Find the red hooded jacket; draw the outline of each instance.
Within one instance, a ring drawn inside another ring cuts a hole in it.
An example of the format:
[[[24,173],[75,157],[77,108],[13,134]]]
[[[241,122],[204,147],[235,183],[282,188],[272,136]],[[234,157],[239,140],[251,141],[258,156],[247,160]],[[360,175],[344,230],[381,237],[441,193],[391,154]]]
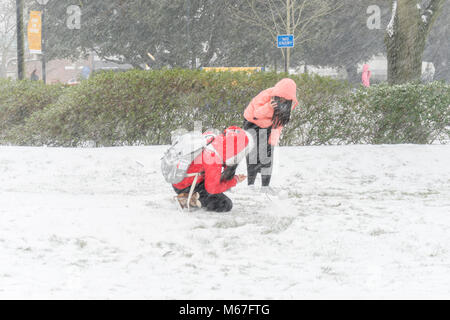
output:
[[[206,191],[210,194],[218,194],[224,192],[237,185],[236,175],[233,179],[226,181],[221,181],[222,171],[225,166],[229,165],[238,164],[252,148],[254,144],[251,135],[246,133],[244,130],[238,127],[230,127],[222,134],[216,136],[212,142],[193,162],[188,169],[187,173],[201,173],[197,180],[197,184],[204,181]],[[186,177],[182,182],[172,185],[178,189],[184,189],[193,185],[194,177]],[[211,134],[210,131],[204,134]]]
[[[284,98],[287,100],[292,100],[292,111],[298,105],[298,101],[296,97],[296,91],[297,87],[295,82],[291,79],[285,78],[280,81],[272,88],[267,89],[258,94],[250,103],[244,112],[244,116],[246,120],[255,124],[261,128],[270,128],[273,124],[272,120],[274,111],[272,104],[272,98],[276,96]],[[269,143],[272,145],[277,145],[283,128],[284,127],[272,128]]]

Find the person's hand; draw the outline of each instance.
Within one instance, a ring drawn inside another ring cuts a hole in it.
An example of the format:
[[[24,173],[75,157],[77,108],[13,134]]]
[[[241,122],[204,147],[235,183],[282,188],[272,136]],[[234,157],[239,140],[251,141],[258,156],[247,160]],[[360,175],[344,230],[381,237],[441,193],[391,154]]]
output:
[[[292,102],[291,100],[279,99],[279,100],[274,108],[274,112],[272,118],[273,128],[276,128],[287,125],[290,121],[291,112],[292,106]]]
[[[279,103],[276,99],[272,98],[271,103],[271,104],[274,109],[278,107],[278,103]]]
[[[246,180],[247,176],[242,174],[238,175],[236,175],[237,184],[238,183],[240,183]]]

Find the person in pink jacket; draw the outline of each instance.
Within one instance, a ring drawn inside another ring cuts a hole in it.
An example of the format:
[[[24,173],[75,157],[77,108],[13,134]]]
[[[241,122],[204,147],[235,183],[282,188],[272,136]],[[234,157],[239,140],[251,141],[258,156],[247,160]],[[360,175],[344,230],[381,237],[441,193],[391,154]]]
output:
[[[258,94],[249,104],[244,113],[244,129],[253,135],[255,143],[255,147],[247,157],[248,186],[253,186],[255,182],[258,172],[261,173],[262,187],[262,192],[271,192],[269,186],[272,174],[272,167],[274,148],[278,143],[283,127],[289,123],[292,110],[299,104],[296,95],[297,87],[295,82],[291,79],[285,78],[280,81],[272,88],[267,89]]]
[[[370,83],[371,71],[369,70],[369,66],[368,64],[364,64],[363,66],[362,77],[362,82],[365,87],[370,87]]]

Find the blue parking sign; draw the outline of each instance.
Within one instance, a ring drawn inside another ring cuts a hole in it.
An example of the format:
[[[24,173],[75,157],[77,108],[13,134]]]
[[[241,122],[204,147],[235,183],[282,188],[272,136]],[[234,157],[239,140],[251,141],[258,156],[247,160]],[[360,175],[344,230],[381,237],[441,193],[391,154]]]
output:
[[[292,35],[278,35],[277,38],[277,47],[280,48],[293,48],[294,46],[294,35],[290,34]]]

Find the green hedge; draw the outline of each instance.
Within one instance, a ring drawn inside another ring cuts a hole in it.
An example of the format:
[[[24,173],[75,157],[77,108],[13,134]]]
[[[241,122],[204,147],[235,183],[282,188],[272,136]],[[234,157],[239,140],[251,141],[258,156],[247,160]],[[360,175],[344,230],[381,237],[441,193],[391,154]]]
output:
[[[0,106],[8,110],[8,116],[1,116],[3,144],[8,143],[22,145],[79,146],[92,141],[98,146],[169,144],[172,132],[181,128],[192,130],[196,121],[201,121],[204,129],[211,128],[222,129],[231,125],[242,126],[244,110],[252,98],[262,90],[272,86],[286,75],[273,73],[239,73],[180,70],[133,71],[120,73],[102,72],[77,86],[62,88],[55,86],[46,86],[36,82],[0,82]],[[289,77],[297,82],[300,105],[293,113],[292,120],[283,133],[281,145],[309,145],[363,143],[431,143],[438,139],[448,139],[450,122],[450,85],[436,82],[428,85],[414,84],[394,86],[381,85],[353,90],[344,82],[325,77],[302,75]],[[5,94],[4,86],[9,88]]]
[[[22,144],[64,146],[78,146],[87,141],[93,141],[98,145],[106,146],[144,144],[169,144],[171,139],[171,132],[181,128],[192,130],[195,121],[201,121],[204,129],[209,128],[222,129],[231,125],[241,126],[243,122],[243,113],[250,100],[262,90],[272,86],[278,81],[283,78],[283,74],[267,73],[237,73],[223,72],[219,73],[187,70],[163,70],[161,71],[132,71],[121,73],[107,72],[99,74],[75,87],[68,88],[56,103],[32,115],[18,135]],[[348,91],[348,86],[344,83],[322,77],[296,76],[292,78],[297,82],[302,103],[301,109],[306,108],[317,109],[323,101],[336,100],[339,94]]]
[[[450,134],[450,86],[442,82],[435,82],[427,85],[416,83],[394,86],[384,84],[366,89],[361,89],[340,99],[341,108],[337,116],[341,129],[336,134],[336,139],[343,143],[359,144],[363,143],[374,144],[397,144],[401,143],[430,144],[436,141],[448,141]]]
[[[24,125],[27,119],[34,113],[41,110],[45,107],[54,103],[63,92],[62,86],[52,85],[47,86],[39,81],[18,81],[4,80],[0,79],[0,143],[4,144],[15,143],[15,132]]]

